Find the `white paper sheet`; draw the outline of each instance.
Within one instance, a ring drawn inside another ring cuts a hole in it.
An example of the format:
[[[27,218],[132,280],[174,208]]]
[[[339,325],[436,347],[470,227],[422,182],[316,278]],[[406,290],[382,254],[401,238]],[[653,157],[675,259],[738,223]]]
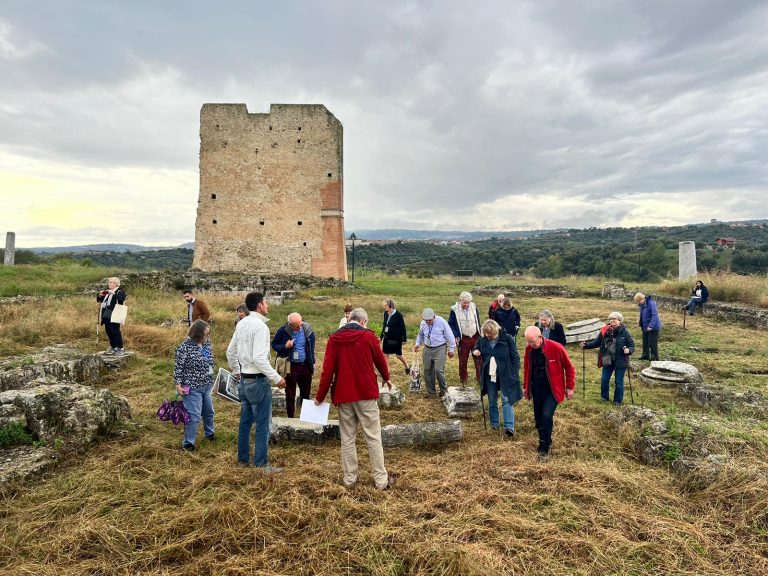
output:
[[[328,425],[328,419],[330,407],[330,403],[323,403],[319,406],[316,406],[313,399],[303,399],[301,408],[300,417],[301,421],[324,425]]]

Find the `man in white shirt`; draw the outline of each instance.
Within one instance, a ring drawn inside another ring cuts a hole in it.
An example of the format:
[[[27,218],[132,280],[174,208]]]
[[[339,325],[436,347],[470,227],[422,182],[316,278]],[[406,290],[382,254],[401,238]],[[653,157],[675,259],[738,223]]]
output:
[[[271,424],[272,404],[272,383],[281,388],[285,388],[285,381],[270,364],[270,335],[267,323],[268,304],[262,293],[251,292],[246,296],[245,303],[250,313],[237,323],[234,334],[227,349],[228,363],[235,378],[239,379],[239,391],[241,410],[238,438],[238,464],[248,467],[250,460],[250,434],[252,426],[256,424],[253,465],[268,473],[279,472],[283,469],[271,466],[268,460],[268,444]]]

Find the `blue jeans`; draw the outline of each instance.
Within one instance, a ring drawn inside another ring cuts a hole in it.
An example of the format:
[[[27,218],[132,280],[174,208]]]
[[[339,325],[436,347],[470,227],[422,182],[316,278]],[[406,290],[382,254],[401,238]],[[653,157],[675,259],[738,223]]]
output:
[[[538,453],[548,454],[551,446],[554,414],[558,404],[550,389],[548,383],[532,383],[530,388],[531,392],[536,427],[539,435]]]
[[[703,305],[702,298],[694,296],[689,301],[687,305],[688,313],[693,314],[697,305],[703,309]]]
[[[242,464],[248,464],[250,459],[250,437],[252,425],[256,425],[254,444],[254,453],[253,466],[264,467],[268,465],[268,444],[270,432],[272,409],[272,388],[265,376],[256,378],[242,378],[240,383],[239,390],[241,405],[241,411],[238,438],[238,462]]]
[[[500,387],[499,382],[492,382],[489,377],[486,386],[488,395],[489,405],[488,411],[490,423],[492,428],[499,428],[499,411],[497,401],[497,396],[500,391]],[[502,410],[505,430],[515,431],[515,420],[513,408],[508,399],[503,393],[501,393],[502,405]]]
[[[189,414],[190,418],[188,423],[185,425],[184,436],[182,446],[186,447],[195,445],[198,425],[202,417],[205,437],[210,436],[214,434],[214,410],[211,395],[212,383],[205,387],[194,387],[190,388],[190,393],[182,396],[184,406]]]
[[[611,375],[615,372],[615,378],[614,403],[621,404],[623,400],[624,390],[624,378],[627,367],[602,366],[601,385],[601,396],[604,401],[609,401],[610,391],[610,383]]]

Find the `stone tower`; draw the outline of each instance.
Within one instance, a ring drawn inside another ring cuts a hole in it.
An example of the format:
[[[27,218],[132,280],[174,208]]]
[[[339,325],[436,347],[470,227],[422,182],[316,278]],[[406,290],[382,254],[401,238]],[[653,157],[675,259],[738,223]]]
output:
[[[193,267],[206,271],[224,271],[305,274],[346,279],[347,272],[343,214],[343,129],[341,123],[322,105],[300,105],[272,104],[269,113],[249,113],[245,104],[204,104],[201,109],[200,128],[200,189],[197,212]]]

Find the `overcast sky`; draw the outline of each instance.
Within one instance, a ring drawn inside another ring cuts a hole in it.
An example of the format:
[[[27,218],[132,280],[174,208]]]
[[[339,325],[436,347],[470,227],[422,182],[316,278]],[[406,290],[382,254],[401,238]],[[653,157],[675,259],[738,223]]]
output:
[[[198,187],[199,111],[204,102],[246,103],[250,112],[268,112],[270,103],[322,103],[344,124],[345,230],[372,228],[503,230],[566,227],[665,225],[768,217],[768,2],[732,0],[392,1],[129,1],[5,0],[0,6],[0,233],[16,230],[18,247],[113,242],[170,245],[193,240]]]

